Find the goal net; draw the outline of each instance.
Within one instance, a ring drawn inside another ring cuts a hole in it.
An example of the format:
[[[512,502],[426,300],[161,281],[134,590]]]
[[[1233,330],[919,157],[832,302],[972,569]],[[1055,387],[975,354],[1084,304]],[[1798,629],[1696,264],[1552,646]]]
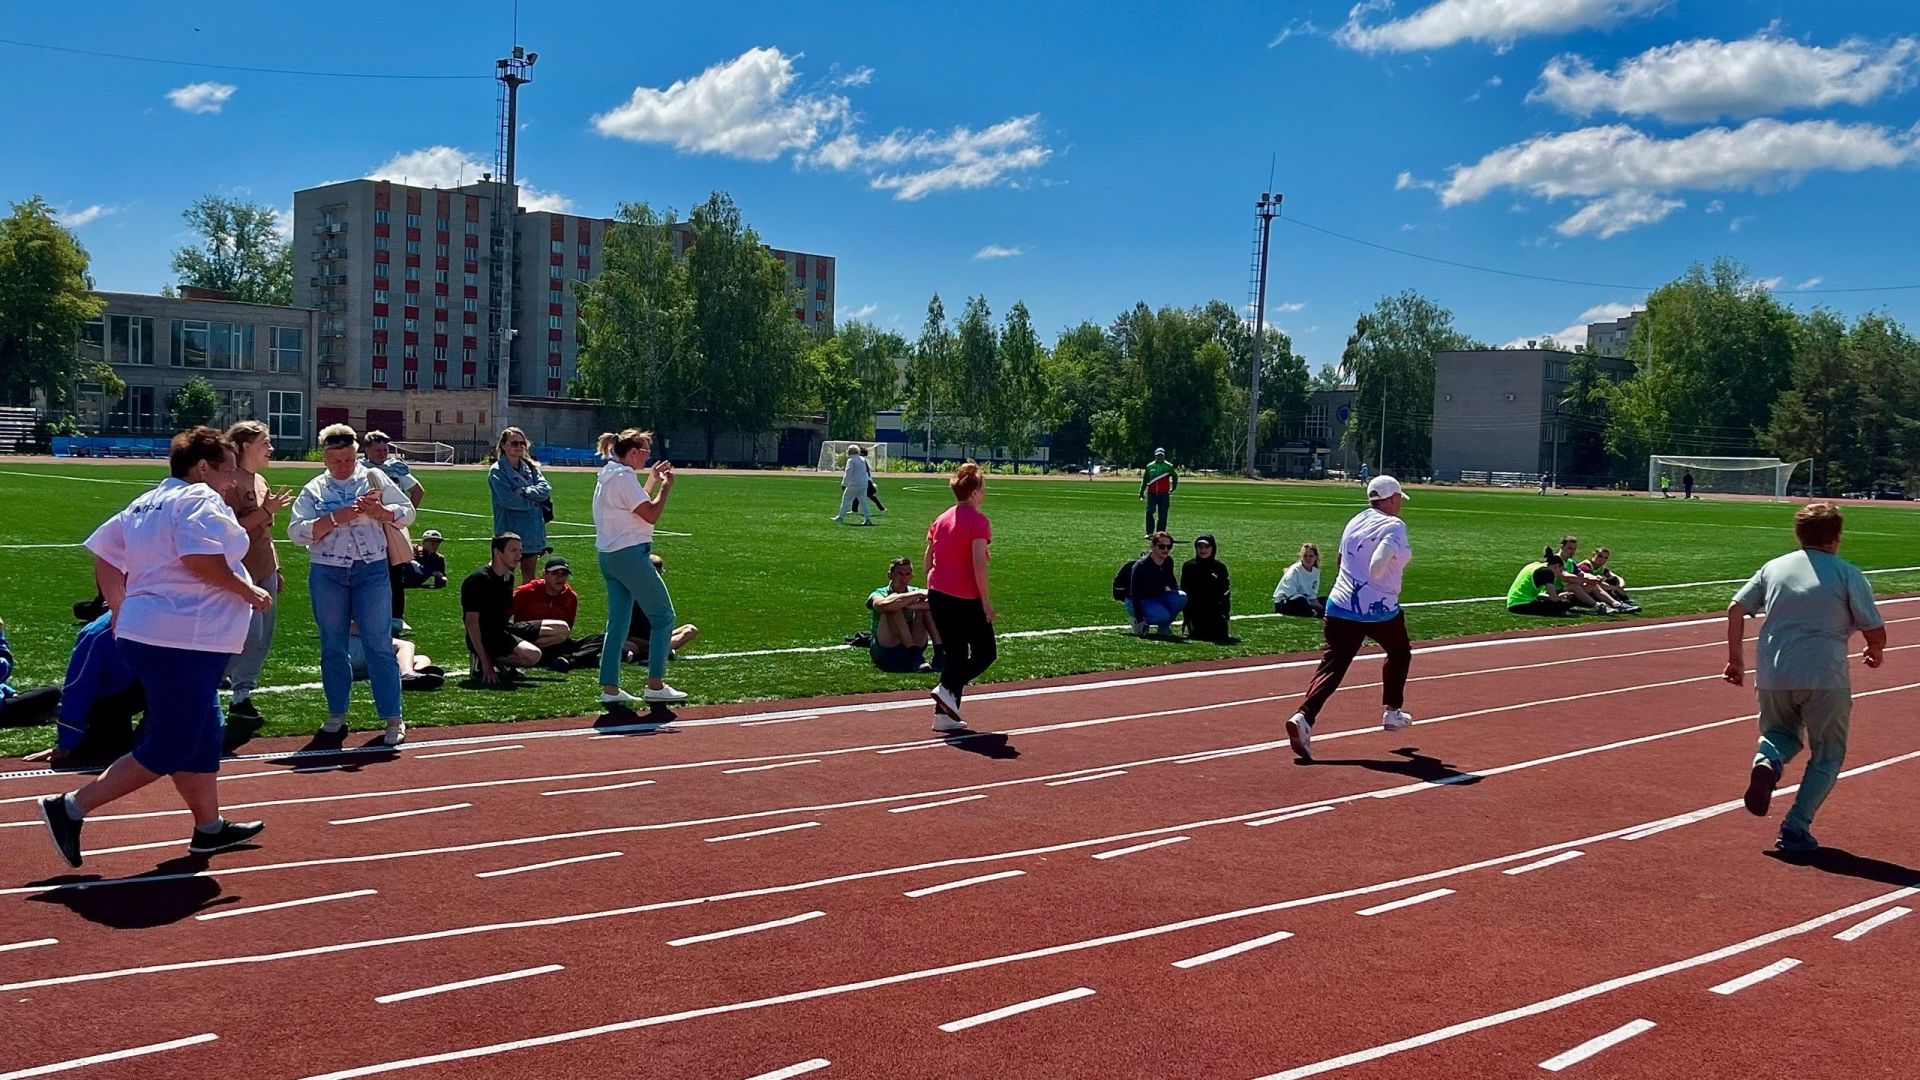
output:
[[[409,463],[418,464],[450,465],[454,463],[455,447],[442,442],[400,441],[393,441],[390,445],[392,451]]]
[[[1648,493],[1659,494],[1663,477],[1668,481],[1671,493],[1677,498],[1685,494],[1685,478],[1691,474],[1693,493],[1734,494],[1784,498],[1795,471],[1810,459],[1791,462],[1769,458],[1678,456],[1651,455],[1649,465]]]
[[[823,442],[816,468],[823,472],[844,473],[849,448],[858,445],[866,452],[870,470],[876,474],[887,469],[888,455],[887,443],[868,441],[849,441],[833,440]]]

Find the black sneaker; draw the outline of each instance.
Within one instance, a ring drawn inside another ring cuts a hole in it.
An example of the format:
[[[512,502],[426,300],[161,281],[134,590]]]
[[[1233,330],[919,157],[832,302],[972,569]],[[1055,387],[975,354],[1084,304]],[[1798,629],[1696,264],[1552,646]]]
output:
[[[1755,761],[1751,768],[1749,783],[1744,796],[1744,806],[1752,815],[1764,817],[1768,812],[1772,796],[1781,774],[1780,768],[1766,760]]]
[[[77,868],[82,864],[80,837],[83,821],[71,817],[66,808],[64,794],[49,795],[39,801],[40,813],[48,828],[53,845],[62,858],[72,867]]]
[[[247,842],[260,833],[265,825],[261,822],[236,823],[222,819],[221,826],[216,832],[208,833],[195,829],[189,844],[189,853],[199,855],[208,855],[231,849]]]
[[[227,709],[227,715],[230,720],[237,719],[246,721],[259,722],[263,719],[257,708],[249,698],[232,702]]]

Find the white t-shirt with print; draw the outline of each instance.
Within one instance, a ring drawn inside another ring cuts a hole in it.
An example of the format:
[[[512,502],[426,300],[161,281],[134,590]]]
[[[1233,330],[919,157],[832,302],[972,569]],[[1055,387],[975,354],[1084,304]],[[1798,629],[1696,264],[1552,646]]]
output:
[[[1279,603],[1294,597],[1317,600],[1320,586],[1320,571],[1318,567],[1309,569],[1296,560],[1286,571],[1274,592],[1273,601]]]
[[[634,508],[652,501],[647,495],[635,470],[617,461],[609,461],[597,476],[592,507],[596,536],[596,549],[603,552],[615,551],[653,541],[654,526],[634,514]]]
[[[1398,615],[1403,570],[1412,557],[1404,521],[1370,507],[1349,521],[1340,540],[1340,567],[1327,602],[1327,615],[1360,622],[1384,622]],[[1375,551],[1383,551],[1378,567],[1375,563]]]
[[[115,636],[155,646],[237,655],[244,647],[252,610],[246,601],[233,593],[210,586],[191,573],[181,561],[187,555],[220,555],[235,575],[252,582],[243,565],[250,538],[221,496],[208,486],[170,477],[100,526],[85,542],[88,550],[127,575],[126,597],[117,614]]]

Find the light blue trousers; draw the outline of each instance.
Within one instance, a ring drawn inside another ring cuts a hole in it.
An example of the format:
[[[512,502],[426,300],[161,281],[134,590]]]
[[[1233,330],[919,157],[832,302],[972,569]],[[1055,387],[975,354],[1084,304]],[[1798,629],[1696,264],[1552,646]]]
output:
[[[648,669],[650,679],[665,678],[676,614],[664,581],[650,561],[651,543],[644,543],[597,555],[606,582],[608,615],[600,667],[600,678],[602,686],[619,686],[622,650],[629,633],[633,606],[637,602],[650,622]]]

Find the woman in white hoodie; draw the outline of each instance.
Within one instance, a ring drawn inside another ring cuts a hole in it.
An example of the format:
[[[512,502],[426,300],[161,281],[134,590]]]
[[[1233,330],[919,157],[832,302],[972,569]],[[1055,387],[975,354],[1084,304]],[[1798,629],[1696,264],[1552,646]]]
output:
[[[1288,616],[1316,618],[1324,617],[1324,601],[1319,595],[1320,578],[1319,553],[1316,544],[1306,543],[1301,546],[1299,559],[1286,570],[1273,595],[1275,613]]]
[[[663,682],[671,648],[675,613],[665,583],[650,559],[654,527],[666,504],[674,480],[672,464],[665,460],[649,463],[652,433],[630,428],[618,433],[603,433],[598,440],[598,452],[608,459],[596,480],[593,509],[599,565],[606,581],[608,618],[600,667],[602,704],[668,703],[686,700],[686,695]],[[620,688],[621,643],[627,639],[633,608],[637,602],[656,631],[649,639],[648,686],[640,698]]]
[[[843,476],[843,497],[838,512],[830,519],[839,524],[857,505],[863,515],[863,525],[872,525],[873,500],[868,496],[871,485],[871,471],[863,448],[858,445],[848,447],[845,469]]]

